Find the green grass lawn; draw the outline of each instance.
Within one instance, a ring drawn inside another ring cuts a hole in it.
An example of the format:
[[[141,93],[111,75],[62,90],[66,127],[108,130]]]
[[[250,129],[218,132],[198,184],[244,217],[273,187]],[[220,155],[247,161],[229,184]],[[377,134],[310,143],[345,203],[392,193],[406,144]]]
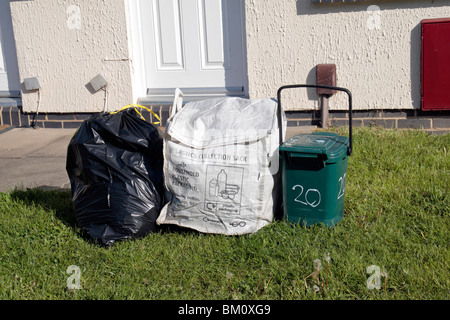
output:
[[[307,228],[281,221],[276,221],[252,235],[238,236],[213,235],[187,231],[165,229],[137,240],[117,242],[110,248],[101,247],[84,238],[75,223],[69,191],[16,190],[9,193],[0,193],[0,299],[288,299],[450,299],[450,254],[449,167],[450,135],[432,135],[419,131],[400,131],[375,128],[356,128],[354,132],[354,151],[349,159],[344,218],[333,228],[317,226]],[[66,271],[71,264],[79,267],[79,289],[68,289],[78,274]],[[378,279],[380,286],[369,289],[367,280]],[[344,135],[346,128],[333,130]]]

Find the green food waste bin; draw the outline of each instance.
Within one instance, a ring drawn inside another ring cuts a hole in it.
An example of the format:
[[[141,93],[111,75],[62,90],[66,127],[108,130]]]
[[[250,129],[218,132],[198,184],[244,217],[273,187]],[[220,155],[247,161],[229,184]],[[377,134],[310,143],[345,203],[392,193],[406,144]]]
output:
[[[292,137],[280,145],[279,149],[283,205],[283,217],[293,223],[298,223],[304,226],[310,226],[314,224],[323,224],[327,226],[334,226],[342,219],[344,210],[345,189],[347,177],[348,156],[352,153],[351,124],[351,94],[347,89],[329,86],[307,85],[292,85],[279,88],[278,101],[281,110],[280,96],[281,89],[300,87],[321,87],[348,92],[349,99],[349,129],[350,133],[349,137],[341,136],[335,133],[325,132],[317,132],[310,134],[300,134]]]

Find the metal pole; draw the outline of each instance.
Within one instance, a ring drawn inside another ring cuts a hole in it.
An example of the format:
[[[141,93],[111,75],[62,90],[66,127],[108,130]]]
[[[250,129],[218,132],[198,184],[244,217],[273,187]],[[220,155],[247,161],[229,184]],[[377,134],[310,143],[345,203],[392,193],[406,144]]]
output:
[[[329,126],[328,119],[329,121],[329,115],[328,100],[328,96],[324,95],[322,95],[320,96],[321,106],[321,114],[322,124],[322,128],[328,128]]]

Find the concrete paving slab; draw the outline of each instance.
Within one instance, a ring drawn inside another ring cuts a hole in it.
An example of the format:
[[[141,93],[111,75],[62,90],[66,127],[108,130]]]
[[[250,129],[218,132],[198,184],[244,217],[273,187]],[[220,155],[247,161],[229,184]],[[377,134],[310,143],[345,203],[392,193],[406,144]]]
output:
[[[67,146],[76,129],[43,129],[21,128],[15,128],[1,134],[0,135],[0,151],[1,149],[0,157],[23,157],[36,152],[41,155],[42,152],[38,153],[42,149],[58,141],[62,141]],[[55,146],[54,150],[61,150]],[[49,147],[52,149],[53,145]]]
[[[66,159],[61,157],[56,157],[52,158],[36,158],[16,159],[6,163],[6,166],[0,166],[0,173],[2,177],[0,184],[0,192],[7,192],[16,188],[21,189],[41,187],[48,188],[65,188],[70,187],[69,183],[69,179],[65,169]]]
[[[69,187],[69,179],[65,169],[66,159],[67,147],[76,129],[43,129],[21,128],[15,128],[4,133],[0,134],[0,192],[7,192],[16,188],[22,189],[39,187],[50,188],[65,188]]]
[[[74,133],[70,134],[65,134],[57,139],[53,140],[46,145],[39,149],[35,151],[30,155],[33,157],[67,157],[67,149],[71,139]],[[68,129],[62,129],[67,131]]]

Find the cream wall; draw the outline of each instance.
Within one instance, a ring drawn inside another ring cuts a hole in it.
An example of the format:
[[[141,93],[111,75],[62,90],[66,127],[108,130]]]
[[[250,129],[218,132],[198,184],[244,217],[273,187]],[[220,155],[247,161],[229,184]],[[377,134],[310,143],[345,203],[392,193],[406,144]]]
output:
[[[300,83],[315,84],[315,65],[323,63],[332,63],[337,65],[337,85],[348,88],[353,94],[354,109],[405,109],[420,108],[420,46],[421,42],[420,23],[422,19],[450,17],[450,4],[448,0],[416,0],[370,1],[344,5],[328,4],[314,5],[311,0],[245,0],[248,62],[249,94],[250,98],[261,98],[269,96],[276,96],[277,89],[282,85]],[[313,90],[297,89],[297,91],[288,91],[283,97],[285,109],[318,109],[318,97]],[[339,93],[330,99],[329,105],[330,109],[347,109],[347,97],[345,93]],[[380,11],[368,11],[369,5],[377,5]]]
[[[39,112],[103,112],[105,95],[103,90],[93,93],[86,88],[87,83],[101,72],[109,82],[108,87],[107,110],[115,110],[132,102],[131,72],[125,8],[124,0],[47,0],[19,1],[11,0],[10,5],[17,52],[21,84],[24,78],[37,76],[41,86]],[[36,112],[38,92],[26,92],[22,86],[22,103],[24,112]]]
[[[246,9],[246,31],[249,98],[275,97],[277,89],[282,85],[298,83],[315,83],[315,65],[322,63],[333,63],[337,65],[337,85],[350,89],[353,95],[355,109],[405,109],[420,108],[420,21],[427,18],[450,17],[450,4],[448,0],[416,0],[370,1],[341,5],[314,5],[311,0],[244,0]],[[92,94],[85,86],[97,74],[102,73],[108,80],[108,111],[117,109],[136,100],[137,90],[143,83],[132,70],[141,67],[138,63],[139,52],[134,52],[134,67],[132,63],[132,42],[137,30],[131,29],[129,21],[137,14],[128,8],[129,0],[11,0],[10,5],[17,51],[20,79],[37,76],[41,84],[39,112],[98,112],[103,110],[105,94],[102,90]],[[283,95],[283,105],[287,110],[318,109],[318,97],[313,90],[300,89]],[[36,92],[26,92],[22,87],[22,103],[24,112],[36,112],[38,96]],[[345,93],[339,93],[330,99],[330,109],[347,109],[347,102]],[[74,5],[79,8],[79,20],[75,11],[67,10]],[[380,11],[367,11],[370,5],[377,5]]]

